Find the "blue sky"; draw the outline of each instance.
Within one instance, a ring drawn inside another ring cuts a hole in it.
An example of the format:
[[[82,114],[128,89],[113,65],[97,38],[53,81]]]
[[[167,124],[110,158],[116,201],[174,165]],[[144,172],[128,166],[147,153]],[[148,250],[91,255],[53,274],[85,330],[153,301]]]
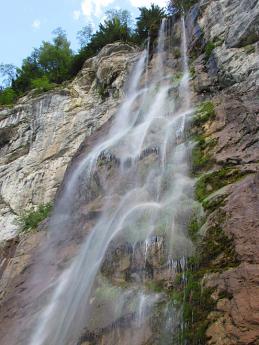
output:
[[[76,39],[76,34],[82,27],[88,23],[96,25],[103,19],[105,11],[110,8],[125,9],[129,10],[135,18],[138,14],[138,7],[145,6],[149,7],[152,2],[161,6],[166,4],[168,0],[155,0],[151,1],[147,0],[46,0],[42,1],[36,0],[13,0],[11,1],[1,0],[0,25],[0,63],[11,63],[17,66],[21,65],[23,58],[27,57],[31,53],[33,48],[39,47],[43,40],[51,40],[52,36],[51,32],[57,27],[61,27],[66,30],[69,39],[73,50],[78,49],[78,43]]]

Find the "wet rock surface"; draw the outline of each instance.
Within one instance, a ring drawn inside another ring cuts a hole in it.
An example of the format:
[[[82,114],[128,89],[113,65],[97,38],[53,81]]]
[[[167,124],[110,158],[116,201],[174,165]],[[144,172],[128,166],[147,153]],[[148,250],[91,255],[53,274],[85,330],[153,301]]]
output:
[[[195,98],[199,102],[211,100],[216,108],[216,116],[200,126],[200,133],[207,140],[213,140],[213,145],[205,150],[207,159],[210,159],[210,171],[222,171],[222,169],[237,169],[247,175],[237,180],[226,187],[222,188],[222,193],[226,196],[217,199],[216,195],[220,195],[221,188],[214,196],[214,206],[209,206],[204,202],[207,220],[204,232],[206,227],[205,243],[213,243],[211,251],[219,248],[215,242],[215,232],[218,227],[218,223],[233,246],[230,251],[228,240],[221,248],[218,256],[212,256],[213,260],[205,253],[207,269],[219,272],[206,275],[205,286],[214,289],[213,297],[216,302],[216,306],[209,316],[210,322],[207,332],[207,344],[227,344],[259,344],[258,303],[259,299],[258,280],[259,267],[258,262],[259,235],[258,196],[259,192],[258,177],[259,142],[258,129],[259,108],[258,97],[258,24],[253,24],[259,21],[258,8],[258,1],[204,1],[201,6],[197,24],[203,29],[205,42],[200,39],[196,44],[201,52],[209,42],[214,42],[209,56],[200,55],[192,61],[192,65],[195,72],[193,78],[193,85],[196,92]],[[217,68],[211,69],[212,60]],[[196,37],[193,32],[194,42]],[[189,49],[193,51],[193,45]]]
[[[128,72],[137,54],[134,48],[125,44],[116,43],[109,45],[102,50],[98,56],[87,61],[78,75],[72,82],[53,91],[37,96],[30,95],[23,97],[13,109],[0,111],[0,181],[0,241],[15,236],[18,226],[16,221],[17,217],[26,209],[53,202],[56,192],[64,176],[65,171],[71,159],[78,149],[84,138],[91,135],[114,115],[123,92],[123,86]],[[109,89],[105,99],[103,99],[100,89],[100,85]]]
[[[259,239],[258,199],[259,181],[257,172],[259,147],[258,140],[259,91],[258,78],[258,1],[212,1],[203,0],[192,9],[187,20],[190,44],[193,94],[193,101],[198,104],[211,99],[215,107],[215,117],[200,125],[198,132],[215,143],[207,149],[212,163],[206,173],[223,169],[235,169],[242,173],[235,181],[229,180],[223,188],[207,184],[206,189],[210,199],[210,208],[205,206],[206,223],[202,230],[206,250],[205,261],[209,268],[202,280],[204,287],[211,289],[215,305],[209,314],[209,324],[204,342],[211,345],[248,345],[259,344]],[[61,196],[73,168],[108,131],[117,105],[128,67],[135,58],[136,53],[132,47],[122,44],[104,48],[97,58],[89,59],[75,80],[63,90],[41,96],[35,99],[25,99],[13,110],[3,111],[1,121],[0,159],[3,164],[0,170],[2,184],[0,202],[4,227],[0,228],[4,237],[15,236],[14,219],[24,207],[52,201],[59,186],[57,198]],[[174,279],[181,270],[178,265],[170,266],[167,261],[167,238],[159,233],[147,242],[140,240],[134,243],[127,239],[116,238],[107,251],[102,265],[101,276],[96,281],[90,302],[96,316],[85,330],[78,344],[85,345],[110,344],[127,345],[142,340],[143,344],[161,344],[156,328],[162,313],[151,312],[151,321],[144,326],[144,336],[138,325],[138,311],[136,307],[127,308],[119,315],[113,313],[111,306],[119,302],[125,286],[132,287],[134,297],[140,281],[146,283],[148,292],[158,288],[167,292],[175,283]],[[0,250],[0,299],[1,305],[0,320],[3,345],[17,345],[13,335],[6,332],[14,323],[21,322],[24,316],[34,312],[29,301],[18,298],[28,287],[26,283],[33,271],[34,257],[38,252],[42,238],[47,235],[45,230],[20,238],[14,237],[3,244]],[[57,256],[58,269],[64,269],[78,249],[85,235],[94,225],[104,206],[108,204],[112,210],[113,204],[103,198],[103,190],[109,183],[115,186],[116,202],[120,200],[121,185],[116,187],[116,174],[122,163],[118,152],[105,152],[98,162],[94,180],[86,190],[81,190],[81,207],[77,226],[70,238],[60,244]],[[159,152],[148,143],[147,151],[141,153],[139,163],[145,176],[150,164],[159,163]],[[207,58],[205,48],[208,42],[214,42],[215,46]],[[128,301],[138,305],[141,301],[130,296]],[[40,306],[44,301],[44,293],[38,292]],[[26,344],[26,330],[20,343]],[[19,190],[19,198],[12,198]],[[215,233],[220,223],[220,234]],[[69,167],[62,182],[66,167]]]

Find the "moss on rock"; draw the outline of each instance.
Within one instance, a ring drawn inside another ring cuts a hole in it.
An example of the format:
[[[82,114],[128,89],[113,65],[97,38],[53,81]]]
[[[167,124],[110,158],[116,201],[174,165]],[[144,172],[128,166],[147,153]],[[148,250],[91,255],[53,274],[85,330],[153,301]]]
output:
[[[229,184],[231,184],[235,182],[244,176],[245,176],[246,173],[241,171],[238,169],[227,167],[225,167],[221,169],[213,172],[202,175],[198,180],[195,187],[195,193],[197,200],[201,202],[212,193],[217,190]]]
[[[202,102],[198,107],[194,116],[193,123],[194,126],[200,126],[207,122],[209,120],[211,120],[215,118],[216,114],[214,104],[212,101],[204,101],[206,102]]]

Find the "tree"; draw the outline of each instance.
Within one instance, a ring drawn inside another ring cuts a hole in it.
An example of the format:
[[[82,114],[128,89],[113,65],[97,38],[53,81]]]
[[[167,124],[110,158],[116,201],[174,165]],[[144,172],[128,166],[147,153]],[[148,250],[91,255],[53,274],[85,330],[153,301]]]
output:
[[[168,5],[167,9],[170,14],[174,14],[178,12],[184,13],[185,12],[193,5],[199,1],[197,0],[170,0]]]
[[[93,31],[92,25],[90,24],[88,24],[82,28],[77,34],[77,38],[80,44],[81,48],[87,45],[89,42],[91,38]]]
[[[13,80],[15,79],[16,75],[16,68],[14,65],[10,64],[5,64],[1,63],[0,66],[0,75],[2,76],[3,80],[3,86],[6,87],[10,86],[11,85]]]
[[[129,11],[125,10],[110,9],[105,12],[106,20],[111,21],[113,21],[114,18],[116,18],[120,21],[121,25],[126,26],[130,29],[132,28],[133,22],[132,17]]]
[[[7,88],[0,90],[0,105],[12,105],[14,102],[16,98],[16,94],[14,90],[10,87],[7,87]]]
[[[111,10],[107,12],[107,18],[104,22],[99,24],[99,29],[92,35],[90,40],[87,45],[82,47],[79,51],[74,57],[72,66],[71,71],[71,75],[75,75],[82,67],[85,60],[95,55],[107,44],[112,43],[116,41],[122,41],[126,42],[132,40],[132,36],[131,29],[128,25],[130,21],[130,16],[127,11]]]
[[[159,7],[159,6],[152,4],[150,8],[143,7],[139,8],[140,11],[140,15],[137,19],[136,27],[137,25],[136,31],[138,38],[139,41],[141,42],[147,38],[149,35],[150,37],[152,42],[156,38],[158,34],[161,21],[166,15],[164,9]]]
[[[31,80],[33,79],[40,78],[43,74],[43,72],[38,62],[39,54],[39,50],[35,48],[30,56],[24,59],[21,68],[17,68],[17,76],[15,80],[13,81],[12,85],[13,89],[18,93],[16,94],[21,94],[31,89]]]
[[[52,32],[56,35],[55,36],[52,43],[43,41],[42,45],[39,49],[38,59],[38,63],[43,72],[48,78],[50,82],[59,83],[63,82],[65,80],[69,79],[70,75],[69,74],[72,62],[73,54],[72,50],[70,48],[70,43],[67,39],[66,34],[61,28],[59,28]]]
[[[54,88],[55,86],[55,84],[49,82],[49,81],[46,75],[45,75],[40,78],[34,79],[31,82],[31,86],[36,89],[40,92],[43,92],[48,91]]]

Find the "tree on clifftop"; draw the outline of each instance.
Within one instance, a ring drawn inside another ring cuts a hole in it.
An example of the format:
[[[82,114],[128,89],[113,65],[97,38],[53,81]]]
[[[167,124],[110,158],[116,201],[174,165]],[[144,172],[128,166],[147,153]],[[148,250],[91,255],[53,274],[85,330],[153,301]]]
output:
[[[164,9],[159,7],[159,6],[152,4],[150,8],[143,7],[139,8],[140,12],[140,16],[137,18],[136,29],[136,33],[139,41],[141,42],[147,38],[150,34],[151,41],[153,41],[157,37],[161,22],[162,19],[166,16],[165,13]]]

